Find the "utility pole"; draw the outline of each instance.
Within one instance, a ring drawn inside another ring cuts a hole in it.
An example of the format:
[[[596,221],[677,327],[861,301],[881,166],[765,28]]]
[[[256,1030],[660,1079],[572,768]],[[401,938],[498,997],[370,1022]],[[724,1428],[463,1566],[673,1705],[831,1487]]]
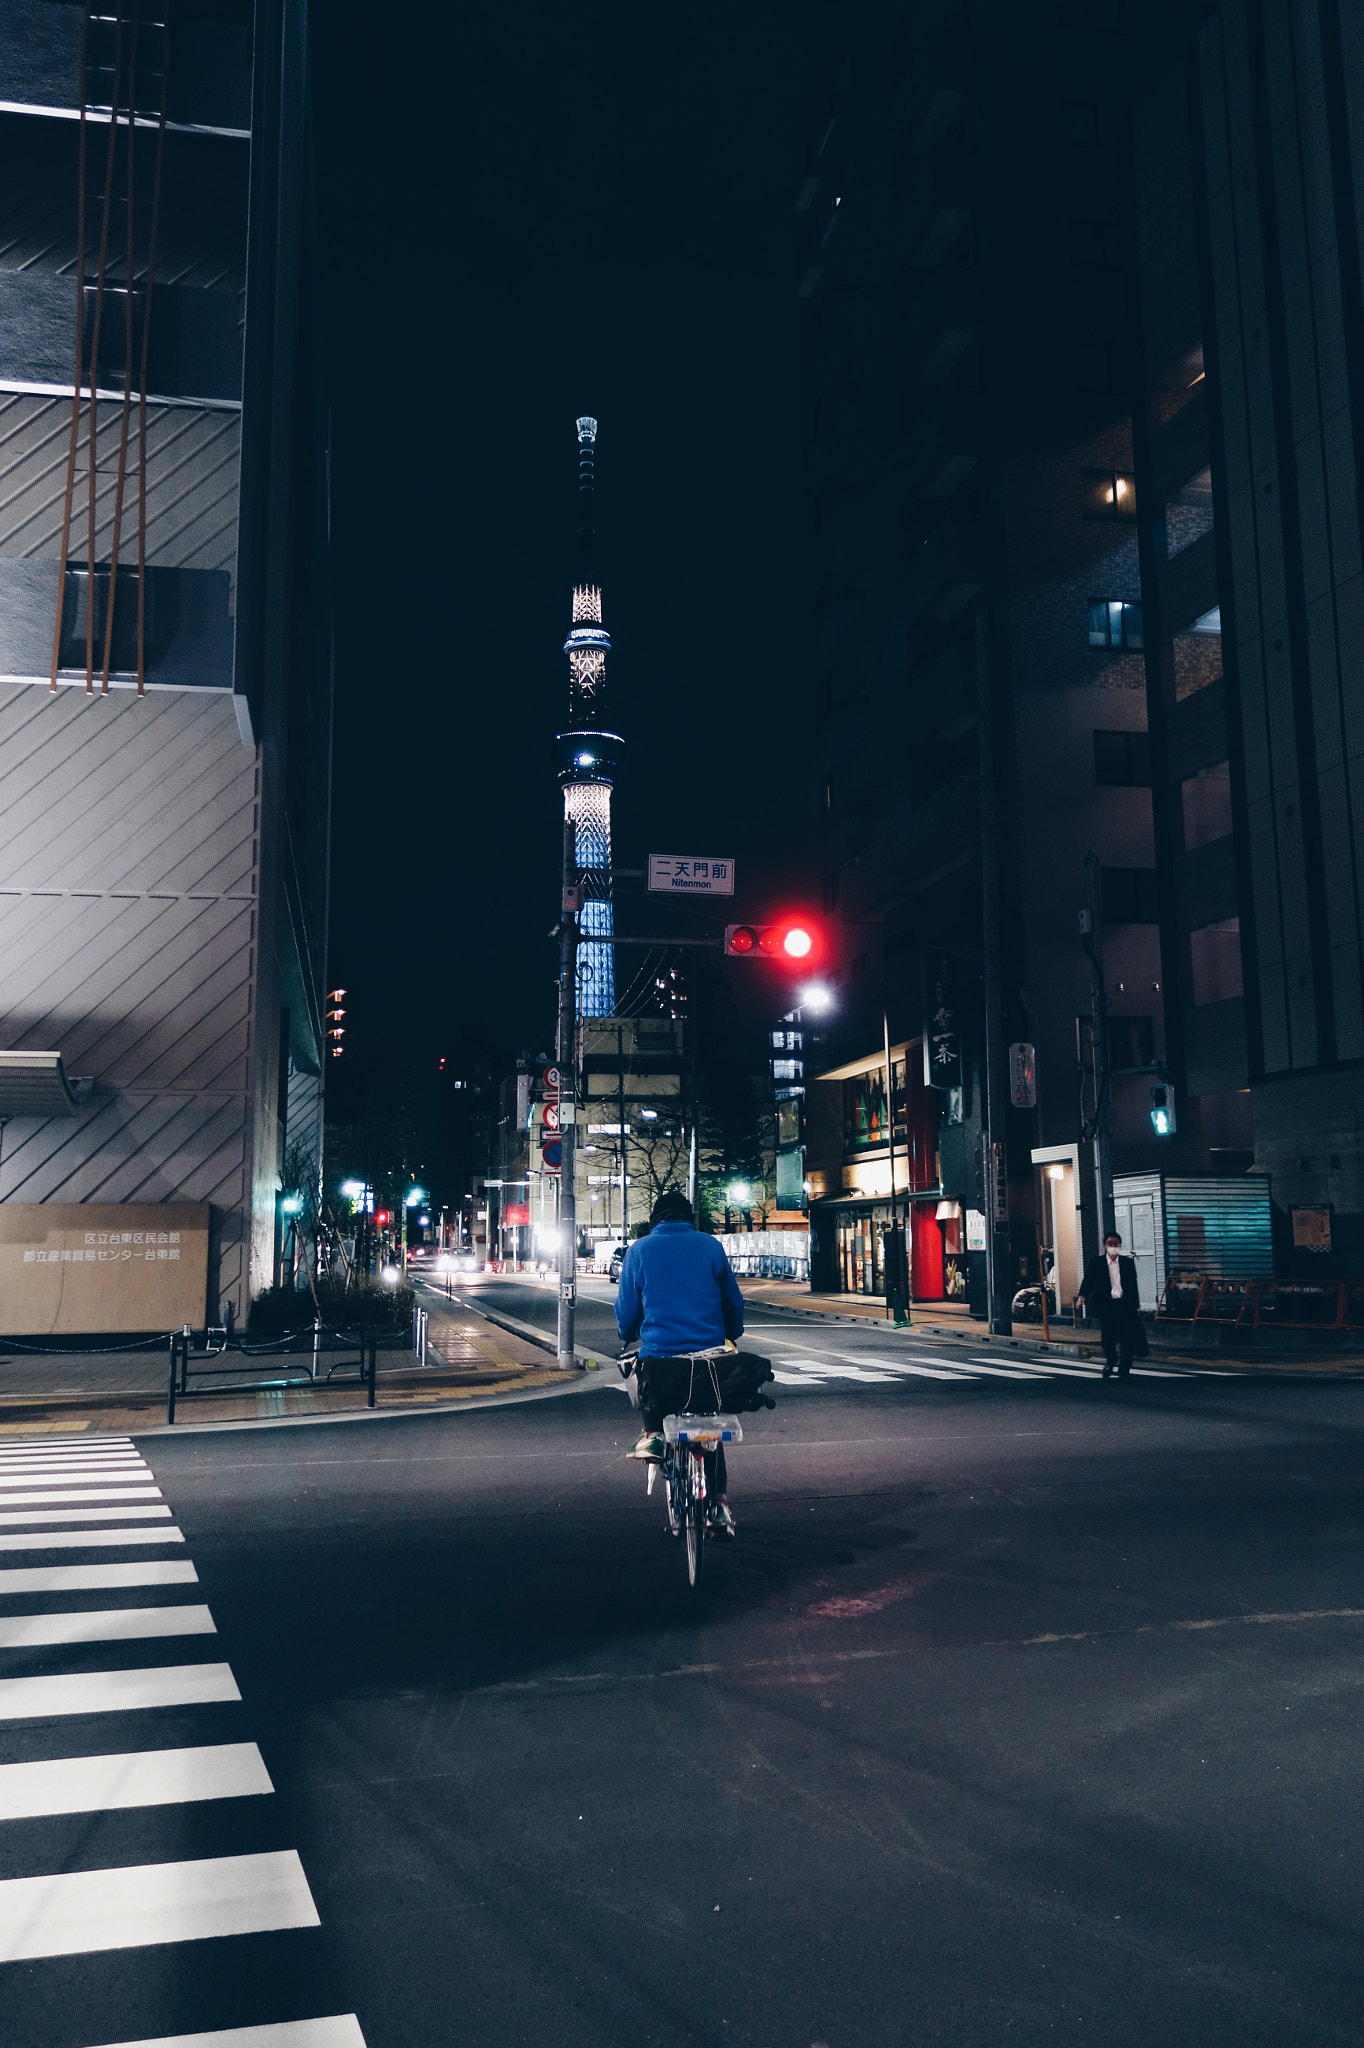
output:
[[[560,1079],[559,1125],[561,1148],[559,1224],[559,1293],[557,1327],[558,1364],[562,1367],[575,1365],[576,1234],[575,1136],[576,1132],[576,963],[579,897],[575,822],[566,814],[563,829],[561,916],[558,930],[560,945],[560,978],[556,1055]]]
[[[983,605],[977,614],[976,629],[981,829],[982,928],[983,943],[986,1057],[985,1182],[988,1208],[987,1253],[990,1331],[996,1335],[1012,1334],[1004,1108],[1008,1095],[1002,1009],[1001,947],[994,738],[987,611]]]
[[[891,1229],[885,1264],[886,1312],[888,1318],[893,1314],[896,1327],[904,1327],[912,1321],[909,1300],[912,1289],[909,1261],[908,1232],[910,1197],[908,1167],[907,1180],[905,1229],[902,1234],[897,1207],[895,1167],[893,1078],[887,1009],[883,1008],[883,1033],[886,1086],[886,1109],[890,1189]]]
[[[1114,1218],[1110,1128],[1111,1107],[1106,1028],[1107,999],[1104,984],[1102,889],[1101,867],[1097,854],[1091,850],[1085,860],[1089,902],[1087,912],[1081,915],[1082,945],[1090,962],[1091,986],[1092,1042],[1095,1102],[1092,1130],[1097,1239],[1096,1253],[1101,1250],[1106,1235],[1114,1228]]]

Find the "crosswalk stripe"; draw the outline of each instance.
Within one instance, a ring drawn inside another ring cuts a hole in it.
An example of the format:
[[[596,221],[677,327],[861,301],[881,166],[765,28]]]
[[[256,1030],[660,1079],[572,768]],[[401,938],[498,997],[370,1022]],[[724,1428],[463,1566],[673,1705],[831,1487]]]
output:
[[[0,1595],[102,1590],[138,1586],[197,1583],[197,1572],[191,1560],[140,1560],[134,1562],[11,1568],[0,1570]]]
[[[183,1532],[177,1528],[144,1528],[32,1532],[20,1534],[0,1534],[0,1551],[37,1550],[184,1543]]]
[[[116,2048],[367,2048],[355,2014],[161,2038],[154,2041],[116,2044]]]
[[[137,1483],[150,1479],[149,1469],[138,1460],[130,1465],[108,1470],[97,1468],[91,1470],[45,1469],[0,1477],[0,1501],[21,1490],[39,1485],[57,1487],[114,1487]]]
[[[229,1666],[224,1662],[87,1673],[71,1673],[0,1680],[0,1721],[240,1701],[240,1694]]]
[[[131,1456],[126,1458],[73,1462],[29,1461],[0,1468],[0,1487],[8,1488],[37,1480],[113,1476],[147,1473],[148,1468],[144,1460]]]
[[[6,1506],[33,1505],[59,1505],[98,1502],[120,1502],[162,1498],[160,1488],[153,1484],[134,1486],[109,1486],[106,1491],[88,1490],[54,1491],[50,1490],[10,1493],[0,1495]]]
[[[0,1445],[0,1461],[17,1456],[24,1456],[36,1451],[131,1449],[134,1444],[132,1438],[93,1438],[75,1435],[64,1437],[47,1437],[16,1441]]]
[[[92,1610],[0,1617],[0,1650],[7,1650],[172,1636],[217,1634],[208,1606],[200,1603],[152,1608]]]
[[[103,1463],[138,1458],[142,1455],[131,1445],[111,1448],[97,1447],[68,1447],[56,1448],[45,1446],[17,1449],[12,1447],[0,1452],[0,1471],[14,1466],[41,1463]]]
[[[61,1511],[50,1508],[44,1511],[0,1511],[0,1526],[30,1525],[37,1523],[147,1520],[156,1517],[170,1518],[170,1507],[149,1505],[137,1507],[75,1507]]]
[[[0,1881],[0,1962],[121,1949],[319,1925],[319,1917],[296,1851],[285,1851],[69,1873]]]
[[[57,1759],[0,1766],[0,1821],[271,1794],[274,1789],[256,1743],[247,1742]]]

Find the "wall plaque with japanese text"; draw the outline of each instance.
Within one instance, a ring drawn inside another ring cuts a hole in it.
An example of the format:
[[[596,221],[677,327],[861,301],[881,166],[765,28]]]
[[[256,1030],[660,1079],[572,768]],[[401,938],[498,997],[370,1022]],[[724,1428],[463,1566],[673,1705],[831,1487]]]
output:
[[[148,1332],[205,1326],[210,1212],[207,1204],[28,1204],[0,1203],[0,1335],[21,1336]]]
[[[656,893],[679,893],[733,896],[735,865],[730,857],[660,856],[650,854],[648,869],[648,891]]]

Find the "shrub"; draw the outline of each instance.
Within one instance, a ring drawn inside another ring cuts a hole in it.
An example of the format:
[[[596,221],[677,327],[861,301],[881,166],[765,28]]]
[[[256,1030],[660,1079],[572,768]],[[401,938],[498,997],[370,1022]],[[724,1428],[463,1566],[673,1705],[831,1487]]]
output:
[[[414,1289],[407,1283],[389,1285],[369,1277],[348,1289],[334,1282],[319,1282],[315,1304],[311,1291],[279,1287],[266,1290],[252,1301],[248,1321],[248,1333],[253,1339],[302,1332],[312,1327],[315,1314],[320,1311],[324,1326],[336,1328],[374,1327],[384,1329],[405,1329],[411,1324],[415,1300]]]

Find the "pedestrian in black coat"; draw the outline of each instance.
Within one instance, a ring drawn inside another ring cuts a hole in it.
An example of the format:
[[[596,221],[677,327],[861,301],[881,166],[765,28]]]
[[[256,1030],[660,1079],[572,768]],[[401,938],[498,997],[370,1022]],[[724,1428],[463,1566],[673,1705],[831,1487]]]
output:
[[[1120,1381],[1128,1379],[1134,1347],[1145,1355],[1144,1333],[1140,1321],[1139,1285],[1134,1259],[1121,1253],[1122,1238],[1117,1232],[1107,1234],[1103,1254],[1089,1261],[1080,1290],[1088,1314],[1099,1319],[1105,1362],[1103,1376],[1106,1380],[1116,1368]]]

